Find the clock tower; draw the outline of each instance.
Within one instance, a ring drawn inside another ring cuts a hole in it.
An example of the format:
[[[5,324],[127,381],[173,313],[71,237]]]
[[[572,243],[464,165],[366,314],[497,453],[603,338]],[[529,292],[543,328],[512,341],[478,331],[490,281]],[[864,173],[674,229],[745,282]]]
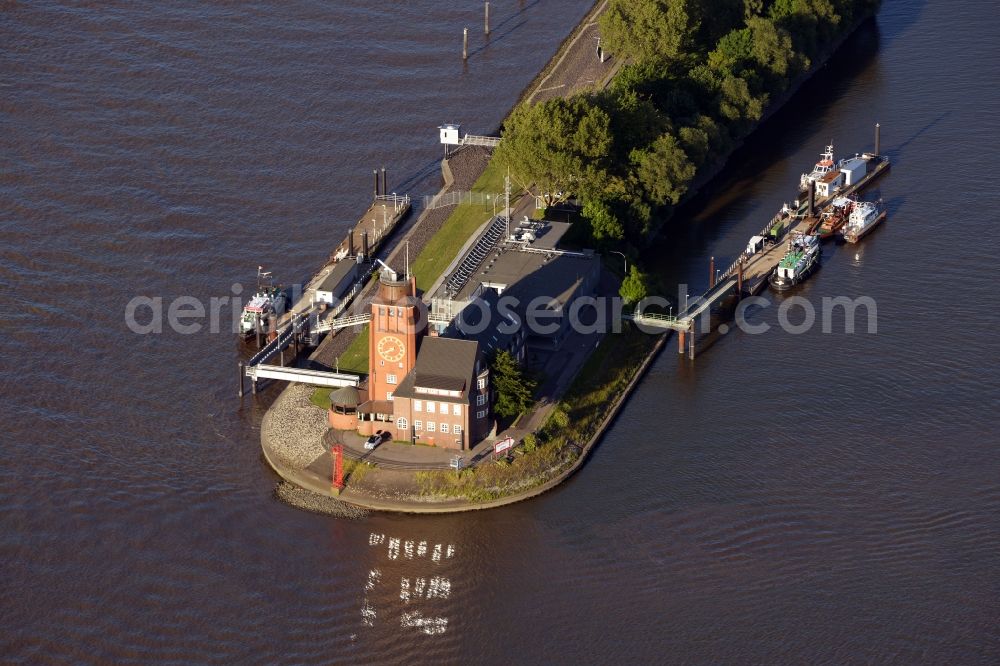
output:
[[[399,279],[391,270],[384,270],[380,273],[378,293],[371,303],[371,319],[369,335],[369,400],[391,400],[396,387],[415,365],[419,339],[425,329],[426,318],[421,301],[416,296],[415,278]]]

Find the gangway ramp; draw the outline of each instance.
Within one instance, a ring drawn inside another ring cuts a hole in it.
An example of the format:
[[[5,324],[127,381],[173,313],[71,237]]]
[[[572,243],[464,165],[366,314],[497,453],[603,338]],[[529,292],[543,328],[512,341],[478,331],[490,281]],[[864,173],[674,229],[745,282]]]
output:
[[[329,387],[342,387],[346,386],[357,387],[360,382],[360,377],[350,374],[262,364],[246,367],[246,374],[255,382],[261,379],[271,379],[308,384],[316,386]]]

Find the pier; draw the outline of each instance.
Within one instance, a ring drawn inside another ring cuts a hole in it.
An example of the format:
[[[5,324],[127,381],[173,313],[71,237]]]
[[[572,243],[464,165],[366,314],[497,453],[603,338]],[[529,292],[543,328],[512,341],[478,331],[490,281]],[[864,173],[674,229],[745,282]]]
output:
[[[725,271],[716,274],[714,256],[709,267],[710,276],[709,287],[704,293],[688,301],[676,316],[642,311],[641,306],[631,313],[623,313],[622,318],[646,327],[678,332],[678,354],[686,354],[693,360],[696,353],[696,337],[699,332],[707,334],[711,332],[711,317],[713,310],[748,296],[759,294],[768,286],[768,279],[787,252],[787,244],[783,241],[797,233],[807,234],[814,231],[818,223],[818,215],[838,197],[854,195],[885,173],[890,167],[889,159],[876,153],[866,153],[861,157],[872,165],[870,171],[857,182],[822,197],[815,197],[815,190],[811,189],[807,201],[798,205],[794,210],[783,211],[770,220],[758,235],[766,239],[776,224],[781,224],[780,236],[771,245],[766,244],[758,251],[744,250]],[[876,124],[876,152],[879,144],[879,128]],[[697,322],[708,316],[708,323],[698,327]]]

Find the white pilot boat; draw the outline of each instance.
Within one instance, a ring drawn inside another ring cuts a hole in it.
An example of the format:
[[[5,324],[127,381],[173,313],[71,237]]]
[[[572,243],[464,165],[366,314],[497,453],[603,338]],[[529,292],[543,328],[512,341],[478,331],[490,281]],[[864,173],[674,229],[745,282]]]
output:
[[[836,169],[833,153],[834,148],[831,143],[821,155],[821,159],[815,164],[811,172],[801,175],[799,188],[800,192],[808,192],[811,183],[820,181],[826,176]]]
[[[840,232],[844,240],[850,243],[856,243],[886,218],[887,212],[881,202],[858,201],[853,204],[851,212],[847,222]]]
[[[245,337],[249,337],[255,334],[259,325],[261,333],[270,333],[270,322],[273,314],[275,320],[285,312],[288,301],[287,296],[281,288],[273,285],[270,272],[263,272],[262,267],[258,267],[258,288],[255,294],[244,307],[240,321],[240,333]]]

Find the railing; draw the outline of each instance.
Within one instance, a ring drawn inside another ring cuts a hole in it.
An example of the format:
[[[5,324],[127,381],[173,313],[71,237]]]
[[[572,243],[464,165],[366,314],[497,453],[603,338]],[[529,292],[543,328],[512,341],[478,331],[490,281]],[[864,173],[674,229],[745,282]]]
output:
[[[382,194],[375,197],[375,201],[381,201],[392,202],[394,205],[394,211],[399,212],[407,207],[411,204],[410,195]]]
[[[423,196],[423,209],[430,210],[447,206],[463,204],[488,205],[492,202],[504,202],[503,194],[496,194],[480,192],[464,191],[452,191]]]
[[[304,326],[308,324],[308,319],[312,311],[308,309],[306,312],[293,314],[290,322],[286,328],[281,331],[275,339],[268,343],[249,359],[246,365],[248,369],[260,364],[270,356],[275,353],[285,348],[291,342],[293,335],[297,334]]]
[[[498,137],[466,134],[460,141],[460,145],[474,145],[491,147],[496,147],[502,139]]]
[[[318,324],[315,328],[316,332],[327,332],[333,330],[337,330],[348,327],[366,324],[370,322],[371,318],[371,314],[362,314],[339,318],[331,318]]]

